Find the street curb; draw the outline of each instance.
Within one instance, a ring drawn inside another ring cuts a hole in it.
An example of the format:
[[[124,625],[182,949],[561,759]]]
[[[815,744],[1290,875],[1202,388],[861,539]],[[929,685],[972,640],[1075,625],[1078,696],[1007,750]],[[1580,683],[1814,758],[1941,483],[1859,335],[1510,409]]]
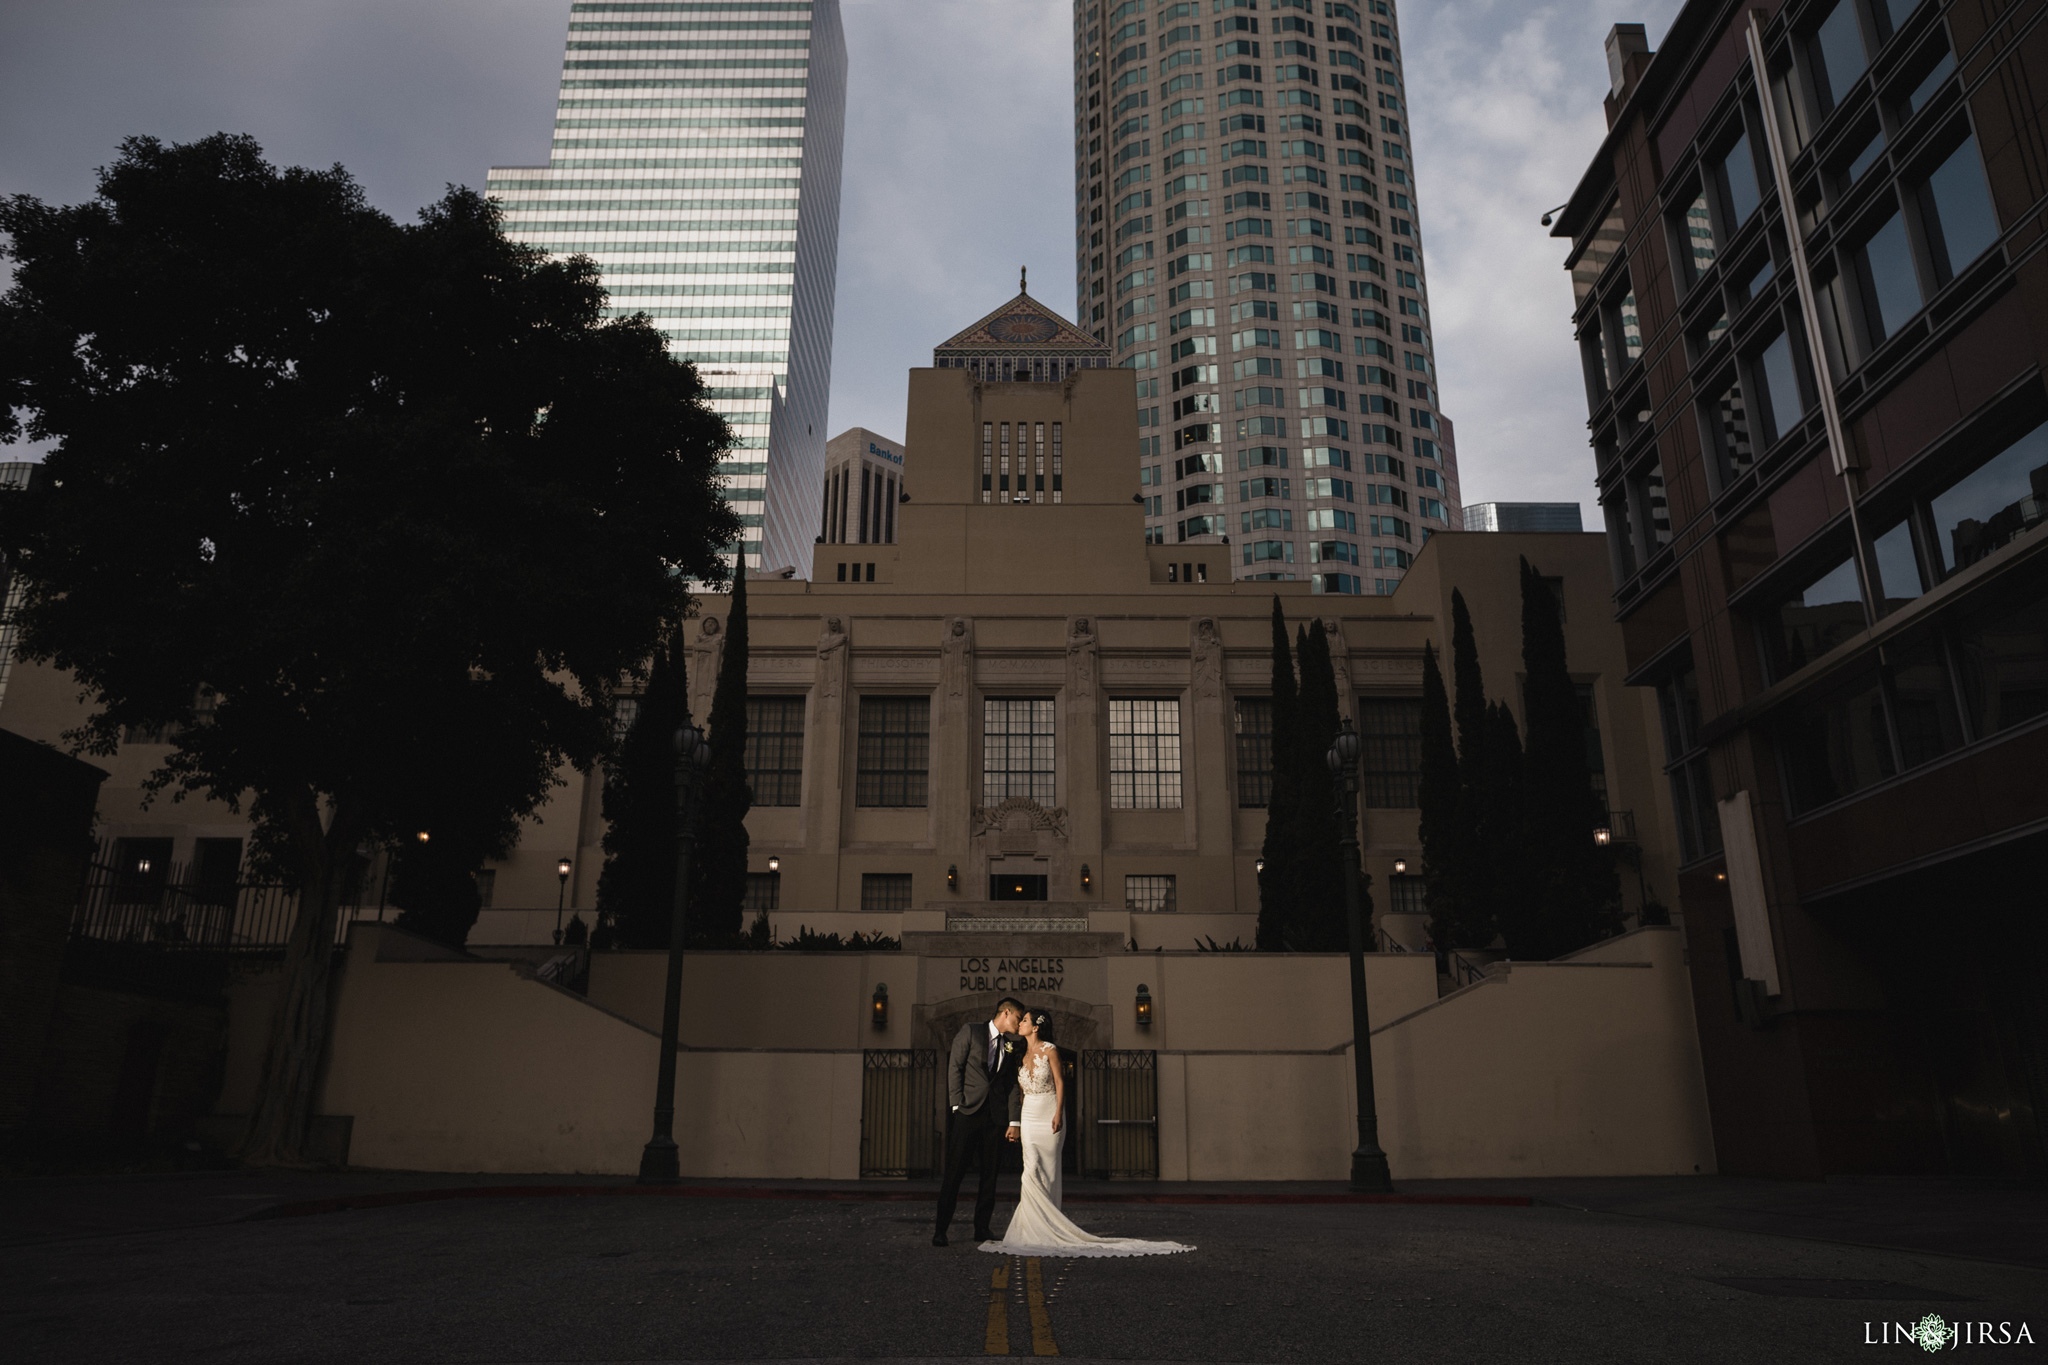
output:
[[[391,1191],[286,1202],[252,1211],[237,1221],[255,1221],[465,1199],[583,1197],[634,1197],[845,1202],[936,1203],[936,1194],[921,1192],[818,1190],[733,1186],[578,1186],[510,1185]],[[1234,1205],[1402,1205],[1532,1207],[1536,1201],[1527,1196],[1360,1194],[1257,1194],[1192,1192],[1184,1194],[1069,1194],[1064,1202],[1075,1204]]]

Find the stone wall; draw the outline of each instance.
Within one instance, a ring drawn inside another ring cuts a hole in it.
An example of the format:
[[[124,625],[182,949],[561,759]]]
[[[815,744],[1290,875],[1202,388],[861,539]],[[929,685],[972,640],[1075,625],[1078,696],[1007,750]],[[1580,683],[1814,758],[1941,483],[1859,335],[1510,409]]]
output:
[[[1653,927],[1555,963],[1523,963],[1439,1000],[1429,955],[1371,954],[1367,961],[1380,1132],[1398,1178],[1690,1173],[1715,1169],[1678,932]],[[369,924],[357,928],[338,984],[333,1052],[319,1111],[352,1117],[354,1165],[412,1170],[632,1173],[649,1132],[664,956],[657,953],[596,954],[587,999],[532,979],[530,966],[478,960],[400,961],[401,935]],[[1052,1005],[1095,1045],[1157,1053],[1160,1177],[1169,1180],[1343,1179],[1355,1138],[1347,971],[1342,955],[1118,953],[1070,961]],[[862,1050],[933,1045],[925,1022],[969,1017],[993,1002],[993,992],[952,994],[954,962],[910,953],[695,953],[686,958],[676,1134],[687,1175],[768,1178],[851,1178],[859,1173]],[[223,1113],[246,1107],[266,1004],[260,982],[241,984]],[[888,1028],[870,1025],[875,984],[890,985]],[[1151,1026],[1139,1027],[1134,1005],[1141,982],[1157,1005]]]

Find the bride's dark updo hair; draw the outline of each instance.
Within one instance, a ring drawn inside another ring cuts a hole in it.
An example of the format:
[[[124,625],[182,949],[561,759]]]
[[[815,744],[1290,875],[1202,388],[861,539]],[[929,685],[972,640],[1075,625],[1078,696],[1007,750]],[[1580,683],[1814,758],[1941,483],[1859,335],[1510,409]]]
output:
[[[1048,1011],[1041,1009],[1033,1009],[1029,1016],[1041,1042],[1052,1042],[1052,1016]]]

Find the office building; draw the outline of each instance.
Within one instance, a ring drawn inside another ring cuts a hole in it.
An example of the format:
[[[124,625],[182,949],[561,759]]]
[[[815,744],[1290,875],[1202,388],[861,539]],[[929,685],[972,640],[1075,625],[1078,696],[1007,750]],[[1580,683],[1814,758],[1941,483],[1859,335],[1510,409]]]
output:
[[[820,540],[825,543],[894,544],[896,539],[897,504],[907,498],[905,449],[903,443],[856,426],[832,438],[827,445]]]
[[[1408,103],[1394,6],[1386,0],[1217,0],[1159,5],[1146,0],[1076,0],[1074,7],[1077,318],[1133,375],[1140,417],[1138,476],[1150,544],[1229,544],[1235,577],[1308,580],[1316,592],[1391,594],[1428,535],[1460,524],[1453,434],[1439,407]]]
[[[745,561],[752,566],[806,565],[816,528],[815,497],[823,476],[835,285],[846,65],[837,0],[795,0],[770,6],[715,0],[681,0],[652,7],[627,0],[577,0],[572,4],[551,152],[546,166],[491,168],[487,189],[503,205],[507,235],[557,254],[585,253],[600,266],[614,316],[646,311],[675,354],[696,362],[714,408],[725,416],[739,439],[724,464],[728,494],[742,518]]]
[[[1579,533],[1583,531],[1580,506],[1576,503],[1523,503],[1490,502],[1466,505],[1462,510],[1463,530],[1477,532],[1544,532]]]
[[[1573,282],[1598,475],[1631,681],[1661,697],[1666,767],[1685,861],[1679,888],[1721,1170],[1808,1178],[1863,1173],[2048,1174],[2048,1014],[2041,872],[2048,845],[2048,459],[2048,260],[2032,248],[2044,92],[2030,73],[2041,14],[1938,0],[1798,0],[1752,8],[1727,0],[1688,0],[1654,54],[1639,26],[1609,36],[1608,134],[1556,222]]]

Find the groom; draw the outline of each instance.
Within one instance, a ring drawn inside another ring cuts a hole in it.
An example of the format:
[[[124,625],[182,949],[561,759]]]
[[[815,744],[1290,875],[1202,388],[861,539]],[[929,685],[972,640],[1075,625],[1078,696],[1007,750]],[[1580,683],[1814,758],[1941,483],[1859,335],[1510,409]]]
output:
[[[995,1208],[998,1165],[1004,1139],[1017,1135],[1022,1097],[1015,1080],[1023,1047],[1015,1035],[1026,1009],[1020,1001],[1006,997],[1000,1000],[992,1020],[964,1025],[951,1046],[947,1078],[950,1111],[944,1172],[932,1245],[943,1248],[969,1161],[980,1165],[973,1230],[977,1241],[994,1240],[990,1224]]]

